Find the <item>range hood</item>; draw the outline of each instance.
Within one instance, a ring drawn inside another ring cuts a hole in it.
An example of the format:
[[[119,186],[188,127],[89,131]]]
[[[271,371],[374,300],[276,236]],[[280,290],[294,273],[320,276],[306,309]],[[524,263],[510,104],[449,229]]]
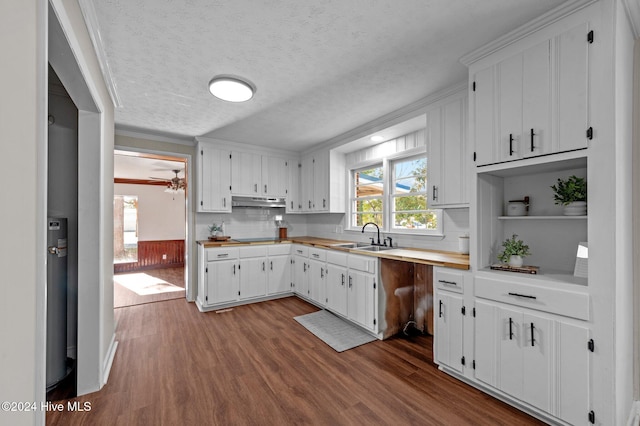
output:
[[[232,207],[259,208],[286,208],[286,202],[285,198],[256,197],[246,197],[232,196]]]

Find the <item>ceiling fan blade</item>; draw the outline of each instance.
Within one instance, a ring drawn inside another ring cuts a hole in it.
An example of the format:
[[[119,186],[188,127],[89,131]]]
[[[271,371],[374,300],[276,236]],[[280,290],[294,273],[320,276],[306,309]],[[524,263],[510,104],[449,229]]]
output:
[[[171,179],[163,178],[153,177],[149,177],[149,179],[153,180],[157,180],[161,181],[170,182],[173,180]]]

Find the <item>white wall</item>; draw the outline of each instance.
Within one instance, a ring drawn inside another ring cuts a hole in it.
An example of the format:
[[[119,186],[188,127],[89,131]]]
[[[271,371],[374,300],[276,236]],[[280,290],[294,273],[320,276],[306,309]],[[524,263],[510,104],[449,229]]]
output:
[[[3,160],[3,175],[17,177],[1,187],[2,207],[0,211],[4,243],[0,249],[0,333],[2,340],[0,347],[0,401],[43,401],[45,397],[45,344],[44,335],[45,313],[45,258],[46,242],[45,225],[46,175],[43,171],[46,164],[46,101],[47,97],[46,74],[46,0],[26,1],[0,1],[0,55],[2,62],[0,85],[0,156]],[[43,423],[44,415],[42,411],[15,413],[0,411],[0,424],[27,425]]]
[[[138,197],[138,241],[185,240],[185,192],[174,194],[164,192],[165,186],[131,184],[114,184],[114,195],[129,195]]]

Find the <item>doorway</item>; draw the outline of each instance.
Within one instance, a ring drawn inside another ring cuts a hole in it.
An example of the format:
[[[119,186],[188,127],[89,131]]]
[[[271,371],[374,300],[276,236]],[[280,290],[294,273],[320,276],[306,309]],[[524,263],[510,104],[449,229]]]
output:
[[[114,153],[114,308],[118,308],[186,297],[186,290],[188,283],[188,216],[189,158],[178,154],[165,154],[117,149]]]

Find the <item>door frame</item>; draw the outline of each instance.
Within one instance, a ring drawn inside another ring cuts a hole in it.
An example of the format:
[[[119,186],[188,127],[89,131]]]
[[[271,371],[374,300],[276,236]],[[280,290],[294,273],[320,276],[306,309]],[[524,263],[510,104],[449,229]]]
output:
[[[191,264],[191,259],[194,258],[191,254],[193,252],[194,232],[195,225],[194,220],[192,202],[194,194],[192,155],[188,154],[175,152],[141,148],[122,145],[114,145],[114,151],[123,151],[143,154],[143,158],[145,153],[154,156],[171,157],[185,159],[185,167],[187,179],[187,190],[185,193],[185,243],[184,264],[185,292],[187,301],[194,302],[196,297],[196,286],[194,285],[193,272],[195,269]]]

